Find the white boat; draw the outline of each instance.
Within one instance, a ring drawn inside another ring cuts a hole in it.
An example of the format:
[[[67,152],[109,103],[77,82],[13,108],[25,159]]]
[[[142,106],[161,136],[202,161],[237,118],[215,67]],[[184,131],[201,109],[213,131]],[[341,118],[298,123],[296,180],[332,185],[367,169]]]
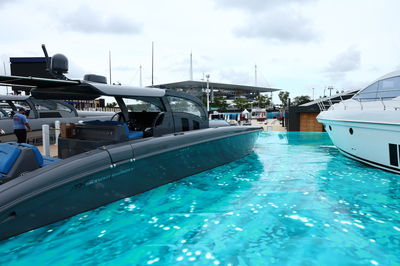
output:
[[[361,162],[381,169],[400,174],[400,161],[399,157],[400,149],[400,71],[396,71],[388,74],[378,79],[355,95],[350,99],[331,105],[327,110],[324,110],[316,117],[319,122],[324,124],[325,128],[334,144],[344,155]],[[324,105],[319,105],[324,109]]]

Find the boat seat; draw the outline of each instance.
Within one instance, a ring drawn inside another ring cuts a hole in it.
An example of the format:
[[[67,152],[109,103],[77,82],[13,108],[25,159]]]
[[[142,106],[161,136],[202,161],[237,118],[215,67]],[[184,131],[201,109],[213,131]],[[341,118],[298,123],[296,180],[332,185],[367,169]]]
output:
[[[61,159],[42,156],[40,152],[36,146],[28,144],[22,143],[10,142],[5,143],[0,143],[0,179],[5,178],[11,179],[17,177],[22,173],[32,171],[40,167],[44,167],[60,160]]]
[[[42,167],[46,166],[61,160],[61,159],[48,156],[43,156],[40,152],[38,148],[36,146],[24,143],[9,142],[5,144],[10,144],[15,146],[16,147],[20,146],[33,150],[34,155],[39,166]]]
[[[32,149],[34,153],[36,159],[39,165],[40,166],[42,167],[44,163],[43,158],[40,152],[36,146],[30,144],[22,143],[17,143],[13,142],[12,144],[14,145],[18,145],[24,147]]]
[[[0,143],[0,172],[2,176],[7,175],[10,170],[13,166],[16,160],[22,151],[15,146],[7,143]]]
[[[143,137],[143,131],[130,131],[128,126],[126,122],[116,121],[109,121],[111,120],[105,121],[96,120],[93,120],[89,121],[85,121],[84,124],[93,125],[119,125],[123,126],[125,132],[128,138],[128,139],[132,140],[133,139],[138,139]]]

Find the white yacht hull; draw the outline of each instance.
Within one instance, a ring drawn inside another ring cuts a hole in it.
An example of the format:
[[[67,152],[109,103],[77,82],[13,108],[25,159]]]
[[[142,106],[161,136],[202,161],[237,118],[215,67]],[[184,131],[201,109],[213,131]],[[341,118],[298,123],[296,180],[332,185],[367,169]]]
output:
[[[325,124],[325,128],[334,144],[344,155],[361,162],[381,169],[400,174],[400,160],[399,156],[400,152],[400,135],[399,110],[353,110],[350,112],[347,110],[328,110],[320,113],[317,119],[321,123]]]

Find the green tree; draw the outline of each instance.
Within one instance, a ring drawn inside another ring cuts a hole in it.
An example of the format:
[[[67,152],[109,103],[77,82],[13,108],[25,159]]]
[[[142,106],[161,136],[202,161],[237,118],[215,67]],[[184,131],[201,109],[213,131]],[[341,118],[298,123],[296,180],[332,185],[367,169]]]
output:
[[[211,107],[216,108],[219,110],[224,111],[226,111],[228,107],[228,105],[224,98],[222,97],[214,97],[214,100],[212,104],[211,102]]]
[[[107,106],[104,107],[109,108],[113,108],[117,107],[117,103],[116,102],[112,102],[105,105]]]
[[[304,96],[304,95],[302,96],[298,96],[293,99],[293,105],[296,106],[301,105],[306,103],[311,102],[311,98],[308,96]]]
[[[234,105],[235,103],[236,108],[240,110],[244,110],[246,108],[250,107],[250,105],[249,101],[245,98],[235,98],[233,101]]]
[[[285,91],[280,91],[278,95],[279,98],[282,103],[283,108],[284,107],[287,107],[288,106],[289,92]]]
[[[270,105],[271,103],[271,98],[267,96],[262,95],[258,95],[255,100],[256,100],[255,103],[259,108],[264,108]]]

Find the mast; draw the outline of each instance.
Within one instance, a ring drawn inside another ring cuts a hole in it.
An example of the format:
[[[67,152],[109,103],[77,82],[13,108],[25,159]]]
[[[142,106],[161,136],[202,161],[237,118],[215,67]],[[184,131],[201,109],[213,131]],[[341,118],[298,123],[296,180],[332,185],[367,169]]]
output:
[[[152,43],[152,68],[151,81],[152,87],[154,84],[154,40]]]
[[[192,51],[190,54],[190,79],[192,82],[193,78],[193,70],[192,55]]]
[[[6,67],[5,62],[3,61],[4,75],[7,76]],[[6,95],[8,95],[8,86],[6,86]]]
[[[144,86],[142,84],[142,65],[140,65],[140,70],[139,68],[140,72],[140,87]]]
[[[257,65],[255,65],[255,85],[257,88]]]
[[[109,83],[111,86],[112,82],[111,67],[111,52],[109,49]]]

